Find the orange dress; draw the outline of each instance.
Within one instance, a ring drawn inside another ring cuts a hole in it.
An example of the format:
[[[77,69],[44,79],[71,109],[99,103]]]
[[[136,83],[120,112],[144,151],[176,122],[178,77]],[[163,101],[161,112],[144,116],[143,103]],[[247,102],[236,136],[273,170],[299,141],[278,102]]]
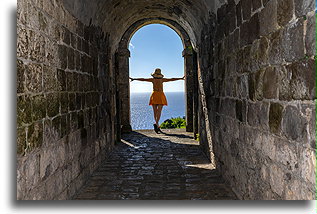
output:
[[[165,95],[164,92],[154,91],[153,91],[150,98],[149,105],[166,105],[167,107],[168,103],[167,105],[167,100]]]

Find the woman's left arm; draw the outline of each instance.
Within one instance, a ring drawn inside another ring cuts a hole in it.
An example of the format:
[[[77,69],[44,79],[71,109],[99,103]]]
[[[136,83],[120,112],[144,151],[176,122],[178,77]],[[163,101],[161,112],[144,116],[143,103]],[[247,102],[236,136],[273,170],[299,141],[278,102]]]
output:
[[[185,76],[181,78],[165,78],[164,77],[163,82],[168,82],[180,80],[185,80]]]

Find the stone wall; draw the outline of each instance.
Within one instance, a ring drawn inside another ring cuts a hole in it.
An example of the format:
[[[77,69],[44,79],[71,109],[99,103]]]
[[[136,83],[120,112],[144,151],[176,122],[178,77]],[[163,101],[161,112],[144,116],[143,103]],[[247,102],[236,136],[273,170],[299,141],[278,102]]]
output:
[[[200,135],[203,148],[214,151],[216,164],[226,180],[241,199],[315,199],[315,166],[316,162],[315,145],[315,130],[316,122],[315,101],[316,97],[315,74],[315,56],[316,52],[315,39],[315,0],[228,0],[227,4],[223,5],[217,10],[216,14],[211,16],[208,24],[202,32],[200,55],[200,119],[201,131]]]
[[[82,185],[86,178],[106,156],[107,152],[112,148],[115,139],[114,124],[115,115],[114,104],[114,77],[110,64],[108,35],[104,34],[100,28],[91,25],[86,26],[67,12],[59,1],[29,0],[19,0],[17,12],[17,147],[17,199],[29,199],[33,200],[42,199],[70,199]]]

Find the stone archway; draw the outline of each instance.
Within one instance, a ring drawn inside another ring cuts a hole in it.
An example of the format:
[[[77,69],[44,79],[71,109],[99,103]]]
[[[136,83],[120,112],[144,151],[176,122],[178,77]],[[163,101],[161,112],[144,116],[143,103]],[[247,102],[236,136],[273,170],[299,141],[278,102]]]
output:
[[[186,76],[185,90],[186,98],[186,106],[185,110],[186,116],[186,131],[193,132],[193,125],[194,127],[193,117],[197,118],[193,110],[194,104],[195,91],[194,90],[195,79],[194,75],[195,73],[197,77],[197,67],[195,62],[197,58],[188,34],[179,24],[174,21],[168,19],[160,18],[149,18],[145,19],[141,19],[133,24],[126,30],[119,43],[119,46],[117,50],[115,55],[116,61],[116,65],[117,85],[119,93],[118,102],[117,100],[120,114],[121,128],[120,132],[128,132],[132,130],[130,122],[131,122],[130,113],[130,90],[128,86],[129,84],[129,62],[130,52],[128,48],[130,40],[136,31],[146,25],[153,24],[162,24],[167,26],[174,30],[178,34],[182,41],[184,48],[182,55],[184,58],[184,73]],[[197,116],[197,110],[196,113]]]
[[[315,33],[315,0],[286,1],[270,0],[194,0],[143,0],[133,1],[111,0],[42,0],[36,1],[25,0],[18,1],[17,16],[17,182],[17,199],[66,199],[72,197],[91,173],[113,150],[115,139],[120,140],[121,122],[119,76],[123,68],[128,69],[127,41],[122,40],[127,31],[127,38],[143,24],[164,22],[181,33],[186,31],[194,48],[193,59],[197,55],[197,70],[193,98],[195,120],[194,131],[199,127],[200,145],[207,154],[213,150],[217,167],[224,180],[228,182],[240,199],[315,199],[316,175],[316,130]]]

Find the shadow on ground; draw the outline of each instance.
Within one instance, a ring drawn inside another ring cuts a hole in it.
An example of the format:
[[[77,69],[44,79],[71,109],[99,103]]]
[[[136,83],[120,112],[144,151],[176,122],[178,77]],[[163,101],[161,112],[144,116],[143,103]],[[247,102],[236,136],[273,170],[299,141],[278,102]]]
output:
[[[73,199],[92,200],[120,200],[124,199],[145,200],[208,200],[215,199],[224,200],[236,199],[235,195],[225,184],[218,172],[214,168],[200,149],[198,142],[194,140],[188,133],[176,130],[174,131],[166,130],[164,134],[157,135],[152,131],[136,131],[129,134],[123,135],[121,142],[117,144],[115,149],[109,157],[93,174],[81,190]]]

